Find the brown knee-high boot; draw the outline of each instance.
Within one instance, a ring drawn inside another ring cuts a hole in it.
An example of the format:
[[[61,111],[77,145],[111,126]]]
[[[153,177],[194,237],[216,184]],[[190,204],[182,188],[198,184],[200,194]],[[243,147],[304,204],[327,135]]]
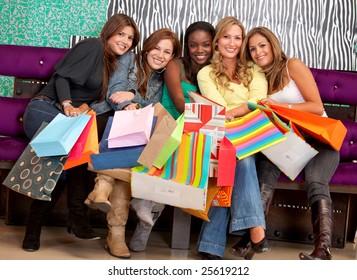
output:
[[[127,221],[129,213],[130,202],[131,196],[130,187],[130,183],[119,180],[116,179],[113,188],[111,195],[110,194],[111,210],[107,213],[108,233],[107,240],[106,244],[108,249],[111,254],[117,257],[122,258],[128,258],[131,256],[128,248],[125,242],[125,228]]]
[[[314,236],[314,243],[315,249],[310,255],[303,252],[299,254],[300,259],[305,260],[331,260],[332,258],[330,250],[332,241],[333,221],[333,209],[332,202],[326,199],[320,199],[315,202],[311,205],[312,217],[313,230]]]
[[[93,190],[88,196],[84,203],[89,207],[95,210],[98,209],[106,213],[108,213],[111,209],[111,204],[109,200],[109,196],[112,191],[114,182],[115,180],[114,178],[103,174],[98,173],[95,179],[95,183],[96,183]]]

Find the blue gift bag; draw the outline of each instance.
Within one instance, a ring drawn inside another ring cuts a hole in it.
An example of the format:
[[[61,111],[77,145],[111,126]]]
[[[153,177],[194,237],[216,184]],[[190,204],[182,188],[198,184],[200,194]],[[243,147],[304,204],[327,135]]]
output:
[[[34,149],[35,152],[38,157],[51,156],[68,155],[68,154],[79,137],[89,120],[90,116],[83,113],[76,117],[68,117],[60,113],[47,125],[47,127],[43,130],[30,142],[30,146]]]

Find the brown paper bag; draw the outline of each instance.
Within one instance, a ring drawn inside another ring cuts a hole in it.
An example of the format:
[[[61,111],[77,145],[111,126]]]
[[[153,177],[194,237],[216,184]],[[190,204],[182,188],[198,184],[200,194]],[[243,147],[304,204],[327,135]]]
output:
[[[166,145],[174,138],[173,134],[178,125],[178,124],[175,120],[166,110],[160,103],[156,103],[154,107],[154,115],[158,117],[154,131],[150,139],[137,161],[137,162],[146,167],[150,168],[154,166],[160,169],[166,161],[169,156],[162,155],[162,152],[167,148]],[[174,141],[178,147],[179,142]],[[171,149],[173,151],[175,150]]]

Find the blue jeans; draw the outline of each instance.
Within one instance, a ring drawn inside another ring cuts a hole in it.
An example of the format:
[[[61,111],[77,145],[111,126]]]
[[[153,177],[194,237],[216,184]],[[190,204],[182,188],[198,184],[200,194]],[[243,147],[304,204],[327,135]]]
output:
[[[49,123],[56,117],[58,113],[63,113],[57,105],[58,104],[56,101],[52,100],[43,99],[35,97],[30,102],[27,107],[25,111],[23,120],[25,133],[30,140],[37,131],[43,122]]]
[[[39,97],[34,97],[30,102],[27,107],[24,114],[24,129],[26,134],[29,139],[33,139],[32,138],[43,122],[49,123],[56,117],[58,113],[64,114],[58,102],[54,100],[38,98]],[[100,140],[104,131],[107,121],[108,117],[114,114],[114,111],[112,111],[107,102],[102,102],[98,103],[92,103],[91,108],[96,112],[98,135]]]
[[[210,222],[203,221],[203,222],[198,240],[197,249],[200,252],[204,252],[223,257],[226,244],[227,226],[230,218],[229,233],[234,234],[243,234],[252,227],[261,226],[265,228],[265,218],[260,195],[260,191],[257,176],[254,156],[250,156],[236,162],[235,180],[233,188],[231,203],[231,207],[211,207],[208,214]]]

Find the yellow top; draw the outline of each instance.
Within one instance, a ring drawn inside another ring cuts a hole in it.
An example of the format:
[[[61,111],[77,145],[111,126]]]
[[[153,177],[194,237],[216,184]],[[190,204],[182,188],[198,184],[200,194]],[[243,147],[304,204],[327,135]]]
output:
[[[212,70],[212,66],[208,65],[201,69],[198,74],[197,78],[200,91],[202,95],[219,104],[226,107],[227,112],[228,111],[248,102],[252,102],[256,103],[258,99],[259,100],[267,97],[267,81],[264,73],[260,72],[260,67],[254,64],[252,70],[253,74],[253,78],[250,84],[249,89],[242,84],[230,83],[229,88],[234,91],[225,90],[216,84],[216,82],[211,78],[210,73]]]

